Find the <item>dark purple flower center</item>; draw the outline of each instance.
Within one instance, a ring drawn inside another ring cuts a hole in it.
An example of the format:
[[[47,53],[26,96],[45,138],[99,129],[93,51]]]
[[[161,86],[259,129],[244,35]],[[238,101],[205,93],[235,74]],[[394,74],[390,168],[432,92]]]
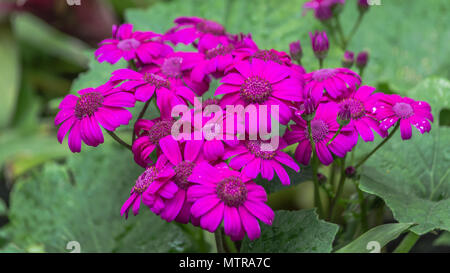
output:
[[[314,72],[312,76],[313,80],[320,82],[321,82],[330,78],[334,76],[336,73],[335,69],[329,69],[325,68],[327,69],[321,69]]]
[[[233,44],[229,44],[225,46],[221,44],[220,44],[215,48],[209,49],[205,54],[206,58],[208,59],[212,59],[218,56],[224,56],[231,53],[234,49],[234,48]]]
[[[127,39],[119,41],[119,42],[117,45],[118,48],[124,51],[128,51],[136,49],[140,46],[141,43],[137,40],[133,38],[129,39]]]
[[[410,117],[414,114],[414,111],[411,105],[407,103],[402,102],[398,102],[393,106],[393,110],[397,116],[403,119],[406,119]]]
[[[270,143],[266,143],[259,140],[248,140],[244,142],[245,147],[247,148],[249,152],[257,157],[264,159],[272,159],[275,157],[276,153],[270,145]]]
[[[251,76],[245,80],[244,84],[241,85],[240,92],[240,96],[245,102],[250,103],[263,103],[269,98],[272,93],[272,87],[269,81],[259,76]]]
[[[168,89],[170,88],[170,82],[166,79],[158,75],[151,73],[145,73],[144,78],[144,80],[157,88],[164,87]]]
[[[319,119],[315,120],[312,120],[311,123],[311,134],[314,142],[316,143],[321,141],[325,139],[329,132],[329,129],[327,124],[323,121]],[[308,139],[309,137],[308,129],[306,127],[305,134]]]
[[[86,116],[91,116],[96,112],[99,107],[101,107],[103,102],[104,98],[102,94],[98,92],[92,92],[81,95],[80,97],[77,101],[74,111],[75,115],[78,119],[81,119]]]
[[[139,176],[139,177],[136,182],[135,186],[133,187],[132,191],[139,194],[143,193],[148,187],[155,179],[158,175],[158,170],[153,166],[148,168]]]
[[[230,207],[238,207],[242,205],[247,199],[248,190],[245,185],[239,177],[231,176],[226,178],[219,182],[216,189],[217,195],[224,203],[226,205]]]
[[[161,67],[161,70],[163,74],[169,78],[178,78],[182,76],[181,63],[182,65],[183,59],[182,57],[175,56],[177,57],[170,57],[165,59]]]
[[[279,64],[283,64],[282,60],[280,58],[274,51],[268,50],[259,50],[250,56],[250,61],[254,58],[263,60],[264,61],[272,61]]]
[[[197,23],[196,28],[199,31],[204,33],[208,33],[216,35],[223,35],[225,32],[225,27],[220,24],[216,22],[208,20],[202,20],[201,22]]]
[[[174,121],[170,120],[163,120],[156,122],[148,131],[143,134],[149,137],[150,142],[156,145],[159,144],[160,139],[167,136],[171,134],[171,129],[174,123]]]
[[[174,183],[180,188],[182,189],[186,189],[189,187],[190,183],[188,180],[189,176],[191,175],[193,170],[195,166],[195,163],[188,161],[182,161],[174,168],[175,174],[174,178],[173,179]]]
[[[365,109],[364,105],[360,100],[352,98],[348,98],[350,99],[345,99],[341,101],[340,106],[340,112],[345,113],[349,112],[350,116],[351,119],[356,120],[361,118],[365,116],[366,109]]]

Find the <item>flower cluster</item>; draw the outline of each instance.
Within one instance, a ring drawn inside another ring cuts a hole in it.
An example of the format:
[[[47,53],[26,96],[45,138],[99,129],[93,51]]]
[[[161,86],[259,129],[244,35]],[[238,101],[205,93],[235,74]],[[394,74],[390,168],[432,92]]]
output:
[[[307,73],[299,63],[302,55],[300,42],[292,43],[290,54],[272,49],[260,49],[249,34],[231,34],[219,23],[196,17],[182,17],[175,20],[175,26],[163,34],[137,31],[129,24],[113,27],[112,37],[103,41],[95,54],[99,62],[115,63],[122,58],[130,63],[128,68],[114,71],[107,83],[98,87],[79,90],[79,96],[69,94],[61,103],[54,124],[59,127],[58,139],[61,143],[68,134],[68,145],[73,152],[80,152],[82,144],[96,146],[104,142],[103,132],[109,132],[116,140],[120,139],[114,132],[119,126],[128,124],[134,118],[128,109],[143,104],[141,114],[135,118],[132,144],[128,145],[136,161],[144,170],[137,180],[120,212],[127,218],[130,208],[135,216],[143,204],[164,220],[193,224],[214,233],[223,222],[224,232],[234,240],[240,240],[246,235],[252,240],[260,236],[260,221],[270,226],[275,214],[267,204],[267,192],[257,181],[258,177],[269,180],[276,178],[285,186],[291,183],[287,168],[300,172],[299,164],[308,165],[314,153],[324,166],[349,153],[361,138],[365,142],[374,140],[374,132],[384,138],[392,125],[399,124],[402,139],[410,139],[412,124],[422,133],[430,131],[430,121],[434,121],[426,102],[375,92],[375,88],[361,85],[361,76],[347,68],[324,68]],[[313,1],[305,6],[315,9],[318,15],[327,17],[330,9],[345,1]],[[326,33],[315,33],[312,37],[312,45],[321,57],[325,56],[329,46]],[[151,100],[155,102],[160,117],[150,120],[145,119],[145,112]],[[194,51],[175,51],[173,46],[179,43],[191,45]],[[279,124],[288,125],[284,136],[278,136]],[[295,154],[291,155],[283,150],[289,145],[296,145]],[[218,81],[218,87],[206,94],[212,81]],[[353,62],[353,54],[347,57]]]

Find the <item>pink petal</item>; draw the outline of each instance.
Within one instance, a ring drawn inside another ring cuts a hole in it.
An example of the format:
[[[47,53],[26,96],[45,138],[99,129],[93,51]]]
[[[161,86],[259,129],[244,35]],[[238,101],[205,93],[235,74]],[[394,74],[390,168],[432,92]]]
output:
[[[175,141],[171,135],[170,135],[163,138],[159,141],[160,147],[161,149],[165,155],[173,165],[176,165],[182,161],[182,159],[180,149],[177,141]]]
[[[217,229],[221,222],[223,218],[224,212],[224,206],[223,202],[222,202],[217,205],[217,206],[201,217],[200,222],[200,226],[205,229],[211,232],[213,232]]]
[[[222,201],[216,196],[212,195],[208,195],[194,202],[191,208],[191,212],[194,217],[199,217],[203,215],[209,211],[217,205],[217,204]]]
[[[248,237],[250,240],[254,240],[258,238],[259,237],[261,232],[259,224],[255,217],[250,213],[248,211],[245,207],[241,206],[240,205],[239,210],[240,217],[244,228],[247,233]]]

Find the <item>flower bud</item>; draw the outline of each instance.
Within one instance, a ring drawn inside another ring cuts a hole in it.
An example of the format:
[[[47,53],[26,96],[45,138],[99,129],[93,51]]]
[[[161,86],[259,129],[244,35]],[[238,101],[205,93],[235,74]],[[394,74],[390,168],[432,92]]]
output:
[[[326,58],[329,48],[329,42],[325,31],[321,32],[316,31],[313,35],[311,32],[309,34],[311,38],[312,47],[315,55],[317,58],[322,60]]]
[[[361,13],[365,13],[369,8],[369,3],[367,2],[371,0],[358,0],[357,3],[359,12]]]
[[[317,172],[317,178],[320,185],[324,185],[326,183],[327,179],[327,177],[323,174],[319,172],[318,174]]]
[[[345,173],[347,177],[353,177],[356,173],[356,169],[354,168],[356,167],[350,166],[345,169]]]
[[[291,43],[290,44],[289,46],[290,50],[290,54],[292,58],[293,59],[299,63],[300,63],[301,59],[303,55],[302,49],[301,46],[300,41],[295,41]]]
[[[316,106],[314,102],[313,98],[307,98],[304,103],[303,106],[303,112],[301,115],[303,119],[307,121],[311,121],[314,117],[315,115]]]
[[[367,51],[363,51],[359,53],[356,58],[356,66],[360,69],[364,69],[366,66],[368,62],[369,57],[369,53]]]
[[[342,63],[343,67],[349,68],[353,65],[354,61],[354,53],[351,51],[346,51],[342,59]]]

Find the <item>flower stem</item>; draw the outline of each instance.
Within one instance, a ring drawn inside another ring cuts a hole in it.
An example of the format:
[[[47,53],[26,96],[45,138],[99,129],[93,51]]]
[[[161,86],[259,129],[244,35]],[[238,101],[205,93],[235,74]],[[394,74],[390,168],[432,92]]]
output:
[[[340,22],[338,15],[337,17],[336,15],[335,19],[336,23],[336,27],[341,41],[339,44],[342,48],[344,50],[345,50],[347,45],[346,40],[344,36],[343,31]]]
[[[327,146],[331,144],[334,139],[339,135],[341,130],[343,127],[343,125],[340,125],[339,129],[337,130],[335,134],[330,140],[327,144]]]
[[[215,232],[214,231],[216,245],[218,254],[219,253],[225,253],[225,248],[224,248],[222,232],[221,228],[217,228]]]
[[[355,165],[355,169],[357,169],[359,167],[369,158],[393,136],[398,129],[399,127],[400,122],[397,122],[397,123],[394,128],[392,132],[378,145],[368,154],[360,161]]]
[[[323,67],[323,59],[322,58],[318,58],[319,64],[319,69],[322,69]]]
[[[393,252],[394,253],[408,253],[412,248],[420,237],[420,236],[415,233],[411,231],[403,238],[403,239],[401,242]]]
[[[117,142],[122,145],[126,147],[127,149],[132,150],[132,146],[128,144],[115,134],[114,132],[106,130],[107,133]]]
[[[313,154],[312,161],[312,163],[313,177],[312,177],[314,185],[314,204],[316,208],[317,206],[319,216],[323,216],[323,211],[322,204],[320,196],[320,187],[317,175],[318,173],[318,168],[319,164],[317,154],[315,147],[315,143],[312,136],[311,129],[311,121],[307,121],[308,129],[309,136]]]
[[[145,104],[138,116],[135,123],[133,127],[134,127],[135,127],[136,122],[143,117],[148,107],[150,102],[152,99],[151,97]],[[132,143],[134,143],[136,138],[136,136],[134,128],[133,128],[132,133]]]
[[[338,186],[335,197],[332,199],[329,210],[329,219],[334,222],[336,215],[336,211],[337,207],[336,205],[343,191],[344,186],[346,178],[345,169],[345,161],[346,157],[344,156],[345,157],[341,159],[340,170],[340,178]]]
[[[359,15],[356,22],[355,23],[348,37],[343,42],[343,48],[345,51],[347,47],[351,40],[355,34],[361,23],[364,15],[366,13],[359,13]]]
[[[366,232],[368,229],[367,212],[367,208],[366,201],[364,197],[364,195],[361,189],[359,188],[358,183],[355,183],[355,186],[358,194],[359,204],[360,202],[361,219],[361,223],[362,233]]]

